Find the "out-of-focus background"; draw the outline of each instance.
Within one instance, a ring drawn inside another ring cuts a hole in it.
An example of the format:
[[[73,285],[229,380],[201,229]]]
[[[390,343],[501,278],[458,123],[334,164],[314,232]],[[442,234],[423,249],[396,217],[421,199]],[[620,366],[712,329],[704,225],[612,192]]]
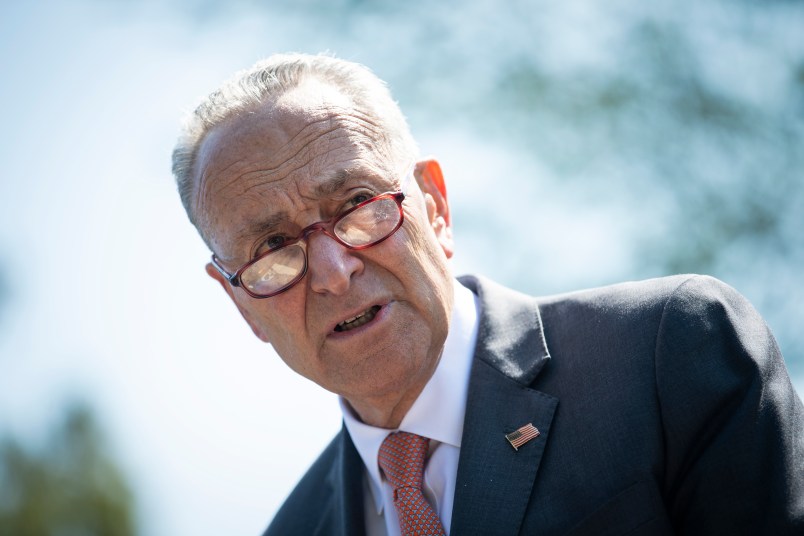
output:
[[[368,65],[392,87],[424,152],[440,157],[450,190],[457,241],[456,272],[480,272],[525,292],[543,294],[679,272],[713,273],[748,296],[768,321],[778,339],[800,394],[804,388],[804,57],[804,4],[792,1],[677,0],[671,3],[630,0],[560,2],[299,0],[292,2],[185,0],[37,0],[0,6],[0,351],[0,534],[259,534],[294,483],[341,424],[335,398],[288,371],[268,346],[258,343],[220,289],[202,270],[209,254],[185,218],[169,172],[169,157],[182,115],[232,73],[275,51],[330,52]]]

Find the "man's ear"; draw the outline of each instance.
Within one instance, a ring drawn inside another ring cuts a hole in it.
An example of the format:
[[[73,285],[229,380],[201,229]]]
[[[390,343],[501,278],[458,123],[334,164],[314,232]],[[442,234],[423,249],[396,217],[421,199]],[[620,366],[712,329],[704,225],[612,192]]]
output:
[[[428,217],[437,239],[447,257],[451,258],[454,253],[454,244],[452,236],[451,220],[446,187],[442,172],[439,163],[432,158],[417,162],[414,173],[421,190],[424,194]]]
[[[260,326],[252,320],[249,313],[243,308],[236,298],[232,286],[226,279],[211,263],[207,263],[206,267],[206,271],[209,276],[218,281],[224,290],[236,306],[241,314],[257,337],[264,342],[269,343],[269,339]]]

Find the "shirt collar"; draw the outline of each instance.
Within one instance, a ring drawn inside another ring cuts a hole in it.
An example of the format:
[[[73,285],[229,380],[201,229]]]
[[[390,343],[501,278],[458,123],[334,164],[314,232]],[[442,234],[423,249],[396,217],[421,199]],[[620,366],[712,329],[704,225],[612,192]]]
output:
[[[413,433],[460,448],[472,360],[474,352],[478,326],[477,299],[471,291],[460,284],[457,280],[453,280],[454,300],[448,334],[440,360],[434,373],[400,424],[399,430]],[[378,514],[382,511],[381,477],[377,461],[379,449],[386,436],[395,430],[374,427],[363,423],[359,420],[343,398],[339,398],[345,425],[365,465]]]

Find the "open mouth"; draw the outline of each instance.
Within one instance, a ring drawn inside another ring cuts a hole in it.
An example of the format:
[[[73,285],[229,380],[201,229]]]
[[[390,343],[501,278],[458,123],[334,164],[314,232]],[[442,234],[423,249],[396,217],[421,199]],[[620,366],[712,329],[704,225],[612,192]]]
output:
[[[354,317],[337,324],[334,329],[337,332],[345,332],[359,327],[373,320],[377,313],[382,308],[378,305],[375,305],[362,313]]]

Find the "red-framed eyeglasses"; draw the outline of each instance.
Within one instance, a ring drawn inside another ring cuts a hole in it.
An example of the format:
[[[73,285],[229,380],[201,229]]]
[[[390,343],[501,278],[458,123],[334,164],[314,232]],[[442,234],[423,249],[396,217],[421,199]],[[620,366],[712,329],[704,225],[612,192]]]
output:
[[[367,200],[328,220],[314,223],[306,227],[295,237],[249,261],[231,275],[221,265],[216,255],[212,255],[212,264],[233,286],[242,288],[250,296],[258,299],[272,297],[289,289],[301,280],[307,272],[307,239],[312,233],[320,231],[350,250],[362,250],[377,245],[391,236],[402,226],[404,219],[402,203],[405,198],[405,191],[413,174],[413,169],[404,178],[401,191],[384,193]]]

